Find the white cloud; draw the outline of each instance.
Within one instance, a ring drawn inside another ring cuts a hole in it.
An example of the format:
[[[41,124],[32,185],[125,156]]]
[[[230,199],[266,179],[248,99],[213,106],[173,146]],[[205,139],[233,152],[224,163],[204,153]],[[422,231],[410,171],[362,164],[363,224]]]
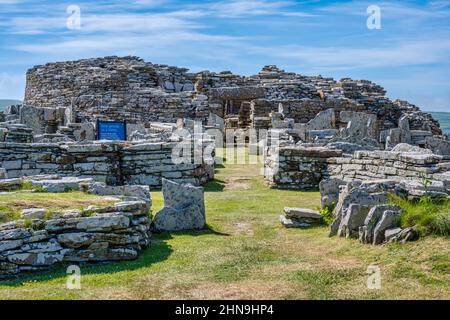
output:
[[[327,6],[320,9],[322,11],[330,13],[350,15],[365,16],[367,15],[366,10],[368,6],[374,4],[380,7],[382,16],[382,18],[392,19],[411,18],[443,18],[450,17],[450,11],[444,8],[449,5],[448,1],[431,2],[427,4],[417,5],[409,3],[392,1],[388,2],[378,2],[374,3],[373,1],[352,1],[354,2],[340,3]]]
[[[415,41],[400,43],[387,47],[365,47],[360,48],[350,47],[327,47],[305,46],[280,46],[272,49],[266,48],[252,47],[252,51],[282,58],[296,61],[313,69],[322,70],[338,70],[364,68],[364,69],[384,67],[396,67],[429,64],[441,62],[447,62],[450,51],[450,40],[435,40]]]

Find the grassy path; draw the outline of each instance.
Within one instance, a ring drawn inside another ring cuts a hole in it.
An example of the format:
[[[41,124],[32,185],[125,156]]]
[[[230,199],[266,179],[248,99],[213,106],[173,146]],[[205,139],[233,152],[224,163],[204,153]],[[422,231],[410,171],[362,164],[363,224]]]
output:
[[[53,273],[0,284],[0,299],[7,299],[242,299],[397,299],[427,298],[450,299],[450,240],[442,238],[427,238],[410,244],[379,247],[362,245],[353,240],[329,238],[327,227],[305,230],[289,230],[282,228],[278,218],[284,206],[298,206],[315,208],[320,204],[318,192],[303,192],[272,190],[265,186],[256,166],[227,165],[218,169],[216,180],[206,187],[207,222],[209,227],[207,231],[155,235],[153,244],[136,261],[97,266],[82,267],[82,290],[72,291],[66,289],[64,269],[58,267]],[[382,269],[382,289],[375,291],[367,289],[367,267],[374,262]],[[162,193],[152,193],[155,212],[162,206]]]

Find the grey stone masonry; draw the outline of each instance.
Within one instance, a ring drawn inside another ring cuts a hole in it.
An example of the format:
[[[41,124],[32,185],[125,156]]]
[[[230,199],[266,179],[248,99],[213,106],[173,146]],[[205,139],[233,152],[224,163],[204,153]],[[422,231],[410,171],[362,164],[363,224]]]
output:
[[[91,178],[99,182],[103,182],[109,185],[147,185],[153,188],[161,187],[163,178],[168,178],[177,182],[198,185],[212,179],[214,175],[213,164],[208,164],[200,158],[201,164],[194,164],[194,148],[191,148],[191,162],[183,163],[174,163],[172,159],[172,152],[178,144],[171,142],[147,143],[116,142],[101,141],[92,143],[80,144],[72,143],[68,144],[60,143],[49,144],[39,143],[30,144],[0,143],[0,167],[4,168],[9,179],[17,177],[56,174],[63,176],[74,176],[84,178]],[[199,145],[202,151],[211,144]]]
[[[154,122],[175,122],[177,118],[186,118],[198,120],[206,124],[210,111],[225,119],[226,106],[246,110],[251,102],[255,101],[249,116],[243,123],[250,126],[257,125],[248,120],[256,118],[267,118],[272,111],[278,110],[278,104],[283,104],[286,117],[301,123],[306,123],[314,118],[318,112],[332,108],[338,113],[342,111],[364,112],[377,116],[377,127],[382,131],[399,127],[399,119],[406,115],[411,119],[410,129],[442,134],[438,123],[431,115],[421,112],[419,108],[405,101],[392,101],[386,97],[386,91],[378,85],[366,80],[354,80],[346,78],[339,80],[317,76],[308,76],[286,71],[272,65],[264,66],[258,74],[250,76],[236,75],[229,71],[217,72],[204,71],[194,74],[183,68],[153,64],[136,57],[114,57],[114,56],[53,63],[34,67],[27,72],[27,80],[24,104],[39,108],[70,109],[69,114],[73,115],[69,122],[87,122],[105,118],[125,120],[132,124]],[[45,124],[49,132],[57,122],[58,117]],[[40,115],[36,118],[45,120],[45,115]]]
[[[309,189],[318,188],[320,181],[328,177],[327,160],[332,157],[340,157],[343,151],[321,147],[286,146],[288,147],[269,148],[268,155],[265,162],[265,176],[266,180],[270,186],[282,189]]]
[[[430,179],[433,185],[439,186],[443,189],[450,191],[450,162],[442,156],[427,153],[376,151],[356,151],[352,157],[341,158],[332,158],[328,159],[328,170],[330,177],[340,179],[347,181],[355,180],[366,180],[389,179],[400,182],[405,181],[420,181],[423,175]]]
[[[117,203],[109,207],[103,208],[91,207],[84,212],[78,211],[59,213],[57,218],[46,220],[36,214],[46,209],[31,209],[25,212],[30,220],[18,220],[6,223],[0,224],[0,279],[10,278],[27,272],[44,270],[56,264],[72,264],[92,262],[103,262],[136,259],[140,251],[151,243],[151,221],[148,215],[150,207],[148,202],[137,200]],[[31,224],[26,222],[31,220]]]

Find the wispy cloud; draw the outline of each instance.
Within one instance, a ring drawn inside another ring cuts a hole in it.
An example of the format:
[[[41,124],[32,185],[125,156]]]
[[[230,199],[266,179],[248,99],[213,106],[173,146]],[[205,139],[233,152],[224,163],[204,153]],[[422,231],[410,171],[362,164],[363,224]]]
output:
[[[293,1],[279,1],[257,0],[233,0],[229,1],[211,2],[206,4],[202,4],[201,7],[212,15],[216,15],[222,17],[234,18],[264,15],[285,15],[310,16],[310,14],[303,12],[291,12],[288,10],[297,4]]]
[[[339,47],[292,46],[281,46],[273,49],[261,48],[253,48],[253,50],[261,51],[287,59],[293,59],[312,68],[323,70],[323,71],[337,69],[336,70],[362,68],[397,67],[433,64],[446,61],[450,55],[450,40],[429,40],[427,41],[417,41],[399,44],[387,47],[373,47],[361,48]]]

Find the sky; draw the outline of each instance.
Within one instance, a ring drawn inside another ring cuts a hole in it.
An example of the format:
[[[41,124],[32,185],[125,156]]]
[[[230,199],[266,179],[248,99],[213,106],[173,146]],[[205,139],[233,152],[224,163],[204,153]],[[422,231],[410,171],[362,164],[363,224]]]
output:
[[[339,79],[345,77],[371,80],[385,87],[390,98],[407,100],[428,111],[450,111],[450,0],[418,1],[363,1],[225,0],[214,1],[168,0],[89,1],[79,0],[64,1],[0,0],[0,99],[23,99],[26,69],[49,62],[115,55],[121,56],[134,55],[154,63],[186,67],[195,72],[205,70],[218,71],[229,70],[237,74],[250,75],[257,74],[264,65],[274,64],[285,70],[308,75],[319,75]],[[368,12],[369,5],[379,7],[379,28],[368,27],[373,20],[372,11]]]

